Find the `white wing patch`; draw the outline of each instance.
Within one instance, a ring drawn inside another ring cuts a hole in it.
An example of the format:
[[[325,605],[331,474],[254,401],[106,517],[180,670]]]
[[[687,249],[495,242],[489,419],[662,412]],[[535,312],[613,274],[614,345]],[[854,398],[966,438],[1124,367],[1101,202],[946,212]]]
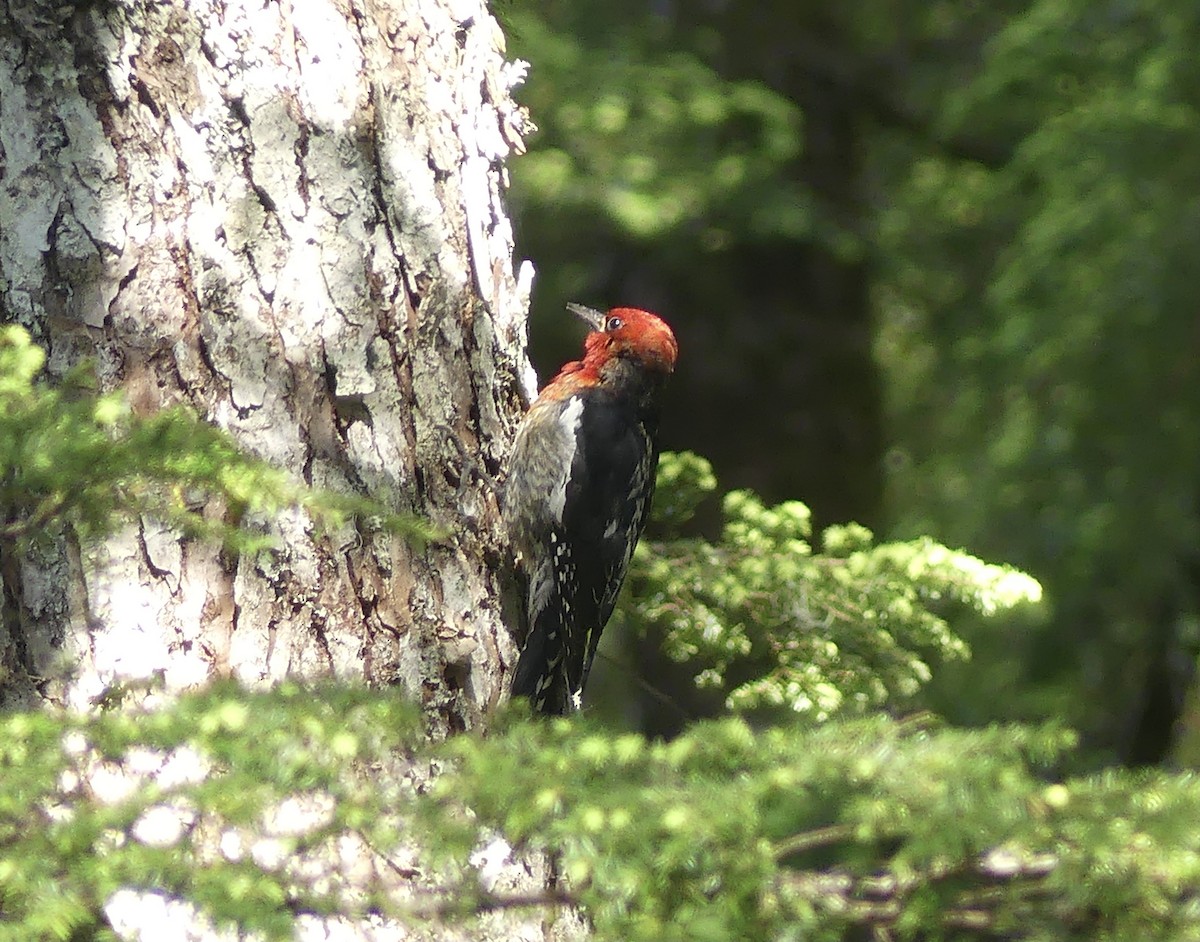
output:
[[[549,506],[554,519],[561,525],[564,516],[566,497],[566,489],[578,444],[578,434],[583,411],[583,398],[577,396],[569,400],[558,417],[562,435],[567,447],[557,452],[563,458],[563,465],[556,476],[550,497]]]

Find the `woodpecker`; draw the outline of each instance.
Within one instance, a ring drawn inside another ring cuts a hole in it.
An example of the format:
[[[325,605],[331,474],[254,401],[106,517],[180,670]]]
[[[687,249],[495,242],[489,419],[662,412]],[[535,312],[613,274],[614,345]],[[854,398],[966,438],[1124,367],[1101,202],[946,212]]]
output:
[[[527,608],[528,628],[512,685],[512,695],[530,698],[535,712],[557,716],[578,710],[601,633],[612,612],[634,550],[646,522],[654,488],[658,456],[659,393],[675,365],[679,347],[669,326],[653,313],[633,308],[614,308],[606,314],[573,303],[567,307],[589,325],[582,360],[567,362],[543,389],[519,426],[508,464],[503,503],[504,519],[528,580]]]

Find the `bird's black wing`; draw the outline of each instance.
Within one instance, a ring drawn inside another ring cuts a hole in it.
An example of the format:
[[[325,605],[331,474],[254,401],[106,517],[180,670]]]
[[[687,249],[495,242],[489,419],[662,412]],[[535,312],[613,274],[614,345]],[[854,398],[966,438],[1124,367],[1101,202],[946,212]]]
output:
[[[653,431],[629,403],[601,390],[592,390],[581,417],[581,432],[566,492],[563,527],[572,545],[571,553],[579,586],[575,624],[584,655],[575,662],[583,667],[580,676],[568,678],[574,690],[582,690],[602,631],[612,613],[633,552],[645,524],[654,488],[657,459]]]

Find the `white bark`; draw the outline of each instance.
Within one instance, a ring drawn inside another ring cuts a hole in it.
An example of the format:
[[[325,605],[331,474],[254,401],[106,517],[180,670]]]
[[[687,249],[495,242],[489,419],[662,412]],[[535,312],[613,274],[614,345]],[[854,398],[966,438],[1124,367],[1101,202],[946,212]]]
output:
[[[519,280],[512,265],[512,233],[501,202],[505,157],[518,143],[523,120],[508,91],[517,70],[503,62],[502,37],[481,0],[175,0],[88,5],[10,3],[0,35],[0,305],[49,347],[51,372],[93,355],[105,387],[122,386],[140,412],[182,401],[235,434],[246,447],[318,485],[368,492],[444,525],[452,537],[421,551],[369,532],[316,535],[301,514],[263,522],[280,536],[279,552],[235,560],[145,520],[100,545],[75,547],[71,541],[21,562],[18,576],[7,578],[2,658],[14,673],[9,698],[38,692],[82,706],[114,678],[161,672],[174,689],[227,673],[252,681],[324,673],[401,685],[423,700],[434,735],[472,726],[500,696],[515,652],[501,612],[505,576],[494,495],[468,462],[494,475],[533,377],[523,353],[529,270]]]

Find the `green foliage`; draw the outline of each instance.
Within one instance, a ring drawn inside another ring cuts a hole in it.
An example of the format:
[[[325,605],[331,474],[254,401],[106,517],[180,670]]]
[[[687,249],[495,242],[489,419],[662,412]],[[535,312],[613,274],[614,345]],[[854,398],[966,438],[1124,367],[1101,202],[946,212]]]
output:
[[[396,830],[380,809],[397,801],[397,791],[362,774],[363,761],[384,762],[398,741],[421,737],[417,710],[398,699],[359,688],[328,685],[309,689],[288,681],[266,694],[253,694],[230,684],[219,684],[158,711],[107,710],[90,717],[35,712],[10,715],[0,723],[0,891],[5,913],[0,939],[71,939],[102,930],[101,908],[121,886],[155,889],[190,900],[219,925],[236,925],[269,938],[292,938],[295,912],[328,912],[340,905],[310,870],[308,880],[297,878],[290,865],[350,833],[369,846],[394,844]],[[267,851],[255,853],[255,841],[268,837]]]
[[[959,715],[1062,715],[1110,745],[1129,735],[1131,716],[1166,678],[1150,674],[1156,661],[1185,662],[1195,655],[1200,604],[1196,593],[1195,548],[1200,537],[1199,470],[1200,375],[1192,278],[1200,211],[1200,171],[1186,156],[1200,147],[1200,72],[1194,50],[1200,31],[1200,11],[1192,5],[1156,1],[1117,8],[1072,0],[1042,0],[1005,23],[986,47],[976,75],[938,103],[943,126],[995,141],[1012,157],[989,167],[943,154],[923,154],[893,172],[895,197],[881,217],[880,358],[887,372],[895,450],[888,465],[902,528],[907,533],[937,532],[1036,572],[1054,601],[1054,617],[1035,638],[987,651],[987,671],[965,671],[942,698]]]
[[[728,229],[749,229],[759,235],[808,233],[812,226],[810,196],[798,187],[780,193],[778,171],[801,151],[802,135],[799,107],[759,82],[727,80],[695,54],[655,42],[652,31],[640,29],[643,10],[595,46],[582,38],[575,21],[580,12],[562,8],[558,15],[516,9],[508,19],[516,35],[515,54],[535,49],[537,64],[521,97],[542,130],[536,148],[513,166],[514,182],[524,213],[575,214],[605,217],[623,233],[639,240],[660,239],[691,226],[704,226],[706,240],[717,245],[728,238]]]
[[[119,518],[142,513],[156,518],[188,535],[221,539],[238,551],[253,551],[271,545],[270,538],[240,525],[248,513],[272,516],[287,506],[301,506],[320,526],[337,527],[357,514],[414,540],[426,540],[436,535],[427,522],[390,512],[377,501],[356,496],[309,489],[281,470],[244,454],[227,434],[203,422],[183,408],[166,409],[145,418],[132,415],[121,393],[95,394],[87,369],[75,369],[58,388],[37,381],[46,357],[22,327],[0,326],[0,520],[0,541],[22,541],[69,523],[85,536],[107,533]],[[210,513],[213,500],[225,508],[221,517]]]
[[[101,909],[120,888],[152,890],[189,902],[212,924],[269,939],[293,938],[300,917],[388,918],[412,928],[509,909],[580,905],[599,940],[772,939],[839,940],[870,927],[898,938],[1127,939],[1185,940],[1200,932],[1194,897],[1200,882],[1200,785],[1189,776],[1119,773],[1059,780],[1055,771],[1075,750],[1074,737],[1056,727],[997,726],[970,731],[875,716],[757,730],[736,719],[699,724],[669,744],[598,729],[583,718],[533,723],[518,709],[497,718],[490,732],[430,745],[417,710],[393,692],[326,684],[308,687],[292,682],[254,693],[225,682],[156,709],[108,709],[87,717],[47,712],[11,714],[0,721],[0,890],[5,912],[0,939],[110,938]],[[499,833],[521,853],[550,852],[563,878],[558,889],[510,894],[485,888],[466,858]],[[350,846],[358,860],[348,871],[336,860]],[[351,887],[346,872],[367,875]]]
[[[748,491],[734,491],[723,497],[724,527],[718,542],[692,538],[643,543],[635,557],[625,614],[638,628],[658,632],[671,657],[697,663],[696,684],[723,688],[731,710],[777,705],[821,720],[844,708],[860,711],[912,696],[932,676],[928,661],[966,658],[969,651],[947,622],[947,613],[965,608],[989,617],[1041,599],[1039,583],[1010,567],[993,565],[925,538],[903,543],[876,543],[870,531],[856,524],[828,528],[814,547],[808,509],[794,500],[769,508]],[[662,457],[656,506],[667,522],[686,521],[716,484],[710,465],[696,455],[666,455]]]
[[[575,897],[587,910],[599,939],[840,939],[852,926],[875,924],[931,933],[948,930],[971,909],[971,899],[995,892],[977,911],[991,929],[1021,910],[1023,938],[1058,938],[1059,914],[1050,906],[1023,911],[1023,893],[1045,888],[1045,854],[1054,852],[1056,866],[1069,867],[1070,849],[1057,847],[1058,821],[1050,802],[1079,803],[1074,782],[1049,787],[1040,779],[1073,740],[1061,731],[999,727],[975,732],[933,730],[876,717],[828,724],[816,730],[782,728],[756,733],[737,720],[700,724],[671,743],[650,743],[634,735],[613,736],[574,721],[541,726],[516,725],[484,740],[460,739],[449,746],[461,762],[438,783],[437,794],[448,807],[469,806],[476,814],[466,828],[495,829],[524,845],[555,851]],[[1095,886],[1073,900],[1099,934],[1110,938],[1137,919]],[[1159,891],[1151,852],[1127,869],[1135,887],[1124,900],[1148,908]],[[1131,822],[1134,829],[1180,817],[1200,799],[1200,791],[1188,782],[1170,812]],[[1100,808],[1079,809],[1091,829]],[[987,855],[1005,847],[1007,869]]]

